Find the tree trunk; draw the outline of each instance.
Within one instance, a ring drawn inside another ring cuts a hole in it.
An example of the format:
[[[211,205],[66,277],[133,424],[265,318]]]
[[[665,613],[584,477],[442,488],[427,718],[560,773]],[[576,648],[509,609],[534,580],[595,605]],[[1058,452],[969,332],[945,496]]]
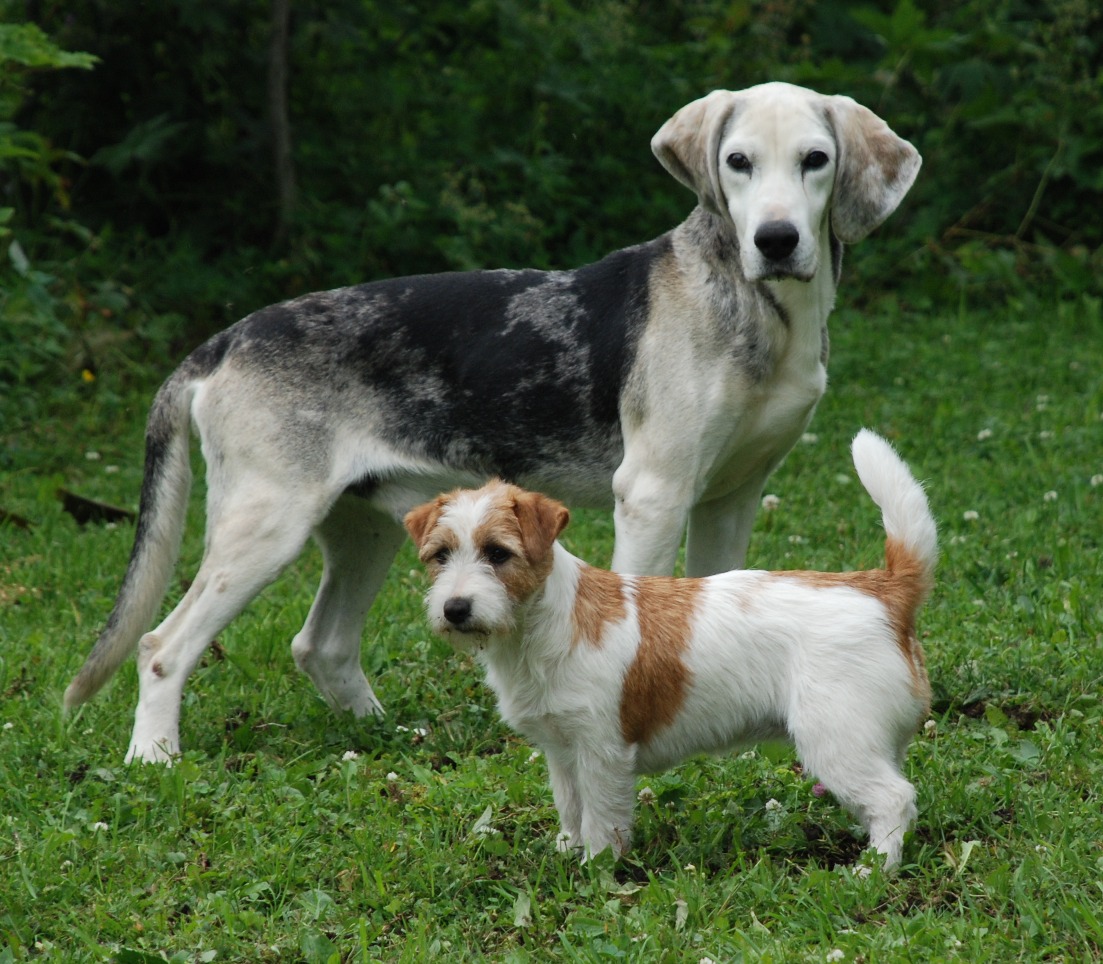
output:
[[[268,64],[268,107],[277,195],[277,221],[274,241],[279,244],[286,240],[295,205],[296,190],[288,106],[289,59],[288,55],[291,0],[272,0],[272,14]]]

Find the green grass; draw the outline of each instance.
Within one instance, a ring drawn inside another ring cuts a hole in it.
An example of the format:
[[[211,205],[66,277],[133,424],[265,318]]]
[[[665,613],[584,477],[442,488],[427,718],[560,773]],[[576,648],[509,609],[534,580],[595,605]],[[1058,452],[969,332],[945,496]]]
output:
[[[174,769],[122,765],[137,689],[132,661],[98,699],[67,720],[60,712],[60,696],[107,615],[130,549],[132,527],[76,526],[53,497],[60,484],[94,498],[134,507],[139,487],[142,420],[153,385],[126,389],[109,374],[50,397],[0,400],[0,507],[34,521],[34,528],[0,530],[0,961],[409,961],[474,959],[592,961],[1097,961],[1103,958],[1103,551],[1103,319],[1099,301],[1082,300],[923,315],[886,306],[863,315],[843,309],[833,318],[832,384],[807,438],[768,484],[781,503],[757,520],[750,565],[834,569],[877,565],[881,548],[878,514],[853,476],[847,444],[863,424],[888,435],[927,485],[944,546],[938,588],[920,620],[935,693],[932,726],[914,741],[907,768],[919,791],[920,816],[898,875],[858,878],[846,869],[862,851],[850,819],[828,798],[817,798],[784,747],[695,761],[643,781],[655,798],[641,807],[632,855],[583,867],[554,851],[555,817],[542,760],[502,726],[474,667],[428,636],[419,605],[424,585],[409,545],[392,571],[367,631],[363,660],[389,713],[381,722],[334,718],[293,665],[288,644],[306,614],[320,571],[310,551],[223,634],[188,685],[183,720],[184,759]],[[580,512],[564,537],[574,551],[605,565],[612,552],[609,516]],[[202,492],[196,492],[179,580],[191,576],[201,547]]]

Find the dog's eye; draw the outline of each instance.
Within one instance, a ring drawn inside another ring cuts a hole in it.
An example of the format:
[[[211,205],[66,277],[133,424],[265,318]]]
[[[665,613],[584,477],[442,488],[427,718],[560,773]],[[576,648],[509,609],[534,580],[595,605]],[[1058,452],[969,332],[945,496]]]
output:
[[[829,158],[825,152],[818,150],[812,150],[805,158],[802,166],[805,171],[811,171],[820,170],[828,164]]]
[[[747,156],[739,152],[734,152],[726,157],[726,162],[732,170],[743,173],[750,172],[752,168],[752,164]]]
[[[499,566],[507,562],[513,557],[513,553],[509,550],[499,545],[490,545],[485,550],[485,558],[494,566]]]
[[[432,557],[432,561],[436,564],[442,566],[446,564],[450,555],[450,550],[446,547],[442,547],[435,552]]]

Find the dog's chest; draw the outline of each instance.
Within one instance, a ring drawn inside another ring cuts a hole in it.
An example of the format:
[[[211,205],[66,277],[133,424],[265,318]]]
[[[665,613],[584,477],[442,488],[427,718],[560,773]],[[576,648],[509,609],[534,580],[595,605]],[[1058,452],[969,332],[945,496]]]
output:
[[[757,384],[740,383],[735,390],[740,397],[732,410],[740,413],[728,424],[729,435],[710,476],[707,494],[718,496],[734,490],[749,480],[773,471],[805,431],[826,388],[827,378],[826,367],[820,359],[800,359],[784,358],[769,378]]]

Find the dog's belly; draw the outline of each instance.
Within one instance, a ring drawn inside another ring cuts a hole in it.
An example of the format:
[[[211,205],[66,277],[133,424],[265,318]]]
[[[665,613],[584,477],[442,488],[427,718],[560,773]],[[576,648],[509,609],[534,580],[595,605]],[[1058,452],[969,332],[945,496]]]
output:
[[[648,743],[637,745],[636,768],[639,773],[657,773],[671,768],[694,756],[721,754],[749,747],[765,741],[790,740],[782,722],[768,719],[724,719],[722,714],[703,714],[692,722],[683,721],[659,732]]]

